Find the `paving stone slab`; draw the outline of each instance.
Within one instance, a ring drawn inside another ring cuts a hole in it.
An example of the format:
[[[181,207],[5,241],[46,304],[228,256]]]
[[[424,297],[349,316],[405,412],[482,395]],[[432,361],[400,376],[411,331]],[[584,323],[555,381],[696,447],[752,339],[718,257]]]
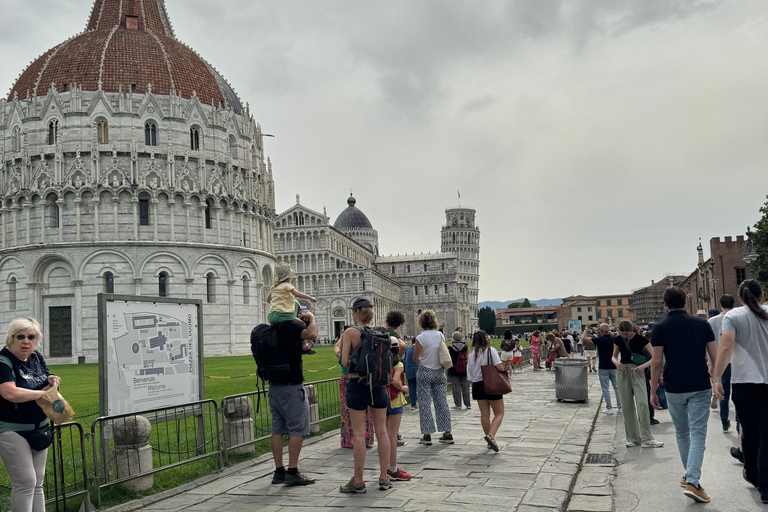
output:
[[[574,482],[574,476],[556,473],[540,473],[537,477],[533,485],[534,488],[556,489],[569,492]]]
[[[601,496],[579,495],[573,495],[567,508],[567,512],[612,512],[613,508],[613,500],[612,496]]]
[[[569,494],[565,491],[553,489],[531,488],[526,494],[522,501],[522,504],[537,507],[551,507],[559,510],[563,510]]]
[[[613,494],[611,482],[613,477],[613,472],[598,471],[588,467],[584,467],[577,476],[575,485],[573,491],[574,494],[583,494],[609,496]]]

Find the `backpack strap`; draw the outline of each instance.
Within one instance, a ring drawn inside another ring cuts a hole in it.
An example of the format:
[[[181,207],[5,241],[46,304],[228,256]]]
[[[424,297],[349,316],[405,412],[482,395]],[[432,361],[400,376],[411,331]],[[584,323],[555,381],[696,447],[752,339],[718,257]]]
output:
[[[3,364],[9,367],[11,370],[12,376],[15,383],[16,380],[16,376],[12,362],[5,356],[1,355],[0,356],[0,364]]]

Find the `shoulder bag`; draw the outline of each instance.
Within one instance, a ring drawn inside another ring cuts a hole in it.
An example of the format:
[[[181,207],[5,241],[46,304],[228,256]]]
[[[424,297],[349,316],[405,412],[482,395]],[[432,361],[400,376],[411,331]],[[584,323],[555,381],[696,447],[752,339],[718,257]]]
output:
[[[486,350],[488,358],[488,365],[481,365],[481,370],[485,392],[491,395],[503,395],[511,392],[511,385],[505,372],[500,372],[492,362],[490,350],[495,350],[492,348],[487,346]]]
[[[440,341],[438,348],[439,361],[442,367],[447,370],[453,367],[453,363],[449,352],[445,342],[444,341]]]
[[[639,366],[646,363],[648,359],[644,356],[636,353],[632,351],[626,339],[622,335],[622,339],[627,349],[630,353],[632,362]]]

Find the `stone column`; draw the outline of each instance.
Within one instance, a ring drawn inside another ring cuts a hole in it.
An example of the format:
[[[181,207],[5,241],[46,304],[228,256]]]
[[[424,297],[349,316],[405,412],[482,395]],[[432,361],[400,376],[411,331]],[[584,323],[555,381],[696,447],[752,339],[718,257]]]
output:
[[[159,222],[158,209],[158,201],[155,197],[151,199],[152,212],[151,219],[153,220],[152,225],[153,223],[153,240],[158,242],[158,226]]]
[[[113,226],[114,235],[113,240],[120,240],[119,231],[119,225],[118,221],[119,209],[119,205],[120,201],[119,196],[113,196],[112,199],[114,215],[114,219]]]
[[[207,243],[207,229],[205,225],[205,211],[207,207],[206,203],[201,203],[198,207],[201,213],[201,223],[202,239],[203,243]]]
[[[94,208],[94,241],[98,241],[100,237],[99,212],[101,202],[98,198],[94,198],[91,202]]]
[[[2,247],[5,248],[7,247],[6,238],[6,226],[7,214],[9,211],[9,209],[3,206],[0,210],[0,225],[2,232]]]
[[[190,241],[190,211],[191,203],[185,201],[183,204],[183,207],[185,211],[186,221],[186,230],[185,241]]]
[[[314,385],[306,385],[304,386],[309,402],[309,411],[310,433],[319,433],[320,429],[319,423],[313,424],[311,422],[319,422],[319,414],[318,393]]]
[[[175,199],[169,198],[167,202],[168,207],[170,211],[169,213],[170,215],[171,240],[172,241],[176,241],[175,228],[175,211],[174,213]]]
[[[63,220],[63,210],[66,204],[66,203],[63,199],[59,199],[55,202],[58,208],[58,241],[61,242],[63,241],[63,233],[64,229]]]
[[[18,212],[20,208],[19,206],[14,204],[11,208],[11,210],[13,213],[13,245],[18,247]]]
[[[35,207],[30,203],[26,201],[23,207],[25,211],[25,222],[26,228],[25,237],[26,245],[29,245],[31,242],[31,214],[30,210]]]
[[[233,230],[234,222],[234,209],[231,205],[227,209],[229,229],[229,246],[234,245],[234,228]]]
[[[138,277],[133,279],[134,283],[135,291],[135,295],[141,295],[141,292],[142,278]]]
[[[220,245],[221,227],[221,216],[220,214],[222,207],[218,204],[214,206],[216,214],[216,225],[215,229],[216,233],[216,243]]]
[[[28,292],[30,295],[28,303],[29,303],[29,311],[30,317],[34,318],[39,319],[41,318],[39,314],[38,305],[39,295],[38,290],[42,290],[42,285],[39,283],[28,282],[27,285],[29,291]]]
[[[76,241],[81,241],[81,207],[83,203],[82,199],[79,198],[74,201],[76,208]]]
[[[138,225],[139,227],[139,200],[136,196],[132,199],[133,207],[133,215],[134,219],[133,223],[134,227],[134,239],[139,241]]]
[[[229,306],[229,314],[230,320],[229,324],[230,338],[230,353],[234,352],[236,336],[235,313],[235,308],[234,291],[237,280],[231,279],[227,281],[228,286]]]
[[[110,475],[116,479],[143,473],[153,470],[153,463],[152,448],[147,442],[151,434],[151,423],[142,416],[135,415],[113,420],[113,431],[115,446],[115,455],[116,463],[114,469],[115,473]],[[153,484],[153,475],[150,474],[123,482],[119,486],[132,491],[150,490]]]
[[[228,454],[245,454],[254,452],[254,444],[248,444],[235,448],[230,447],[246,443],[252,442],[254,438],[254,423],[251,415],[253,408],[253,404],[248,397],[238,397],[226,400],[222,405],[225,419],[225,435]]]
[[[193,298],[193,284],[195,280],[194,278],[187,278],[185,279],[186,285],[186,290],[187,298]]]
[[[82,327],[83,322],[82,315],[82,280],[74,280],[70,283],[74,291],[74,306],[72,309],[72,322],[75,327],[74,339],[72,341],[72,355],[84,355],[82,351],[83,330]]]
[[[41,243],[46,243],[46,230],[45,226],[46,216],[46,210],[47,204],[44,200],[40,204],[41,207],[38,209],[41,211],[40,228],[41,233],[40,238]]]

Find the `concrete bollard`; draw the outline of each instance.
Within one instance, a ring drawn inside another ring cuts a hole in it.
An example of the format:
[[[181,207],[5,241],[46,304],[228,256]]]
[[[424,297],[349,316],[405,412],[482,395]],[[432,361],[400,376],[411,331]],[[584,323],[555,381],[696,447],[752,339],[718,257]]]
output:
[[[318,393],[314,385],[305,385],[305,391],[307,394],[309,405],[310,433],[313,434],[319,433],[320,429],[319,423],[312,423],[315,422],[319,422],[320,417],[319,416]]]
[[[254,422],[251,416],[253,405],[252,401],[247,397],[238,397],[233,399],[229,399],[223,404],[224,412],[226,419],[226,429],[227,449],[229,454],[246,454],[254,452],[254,444],[249,444],[235,448],[230,447],[249,442],[254,440]]]
[[[153,468],[153,459],[152,448],[147,442],[151,434],[151,424],[145,417],[136,415],[114,420],[113,427],[113,433],[115,445],[116,473],[113,478],[121,478],[149,471]],[[150,489],[153,485],[153,475],[150,474],[127,481],[120,484],[123,488],[133,491],[141,491]]]

